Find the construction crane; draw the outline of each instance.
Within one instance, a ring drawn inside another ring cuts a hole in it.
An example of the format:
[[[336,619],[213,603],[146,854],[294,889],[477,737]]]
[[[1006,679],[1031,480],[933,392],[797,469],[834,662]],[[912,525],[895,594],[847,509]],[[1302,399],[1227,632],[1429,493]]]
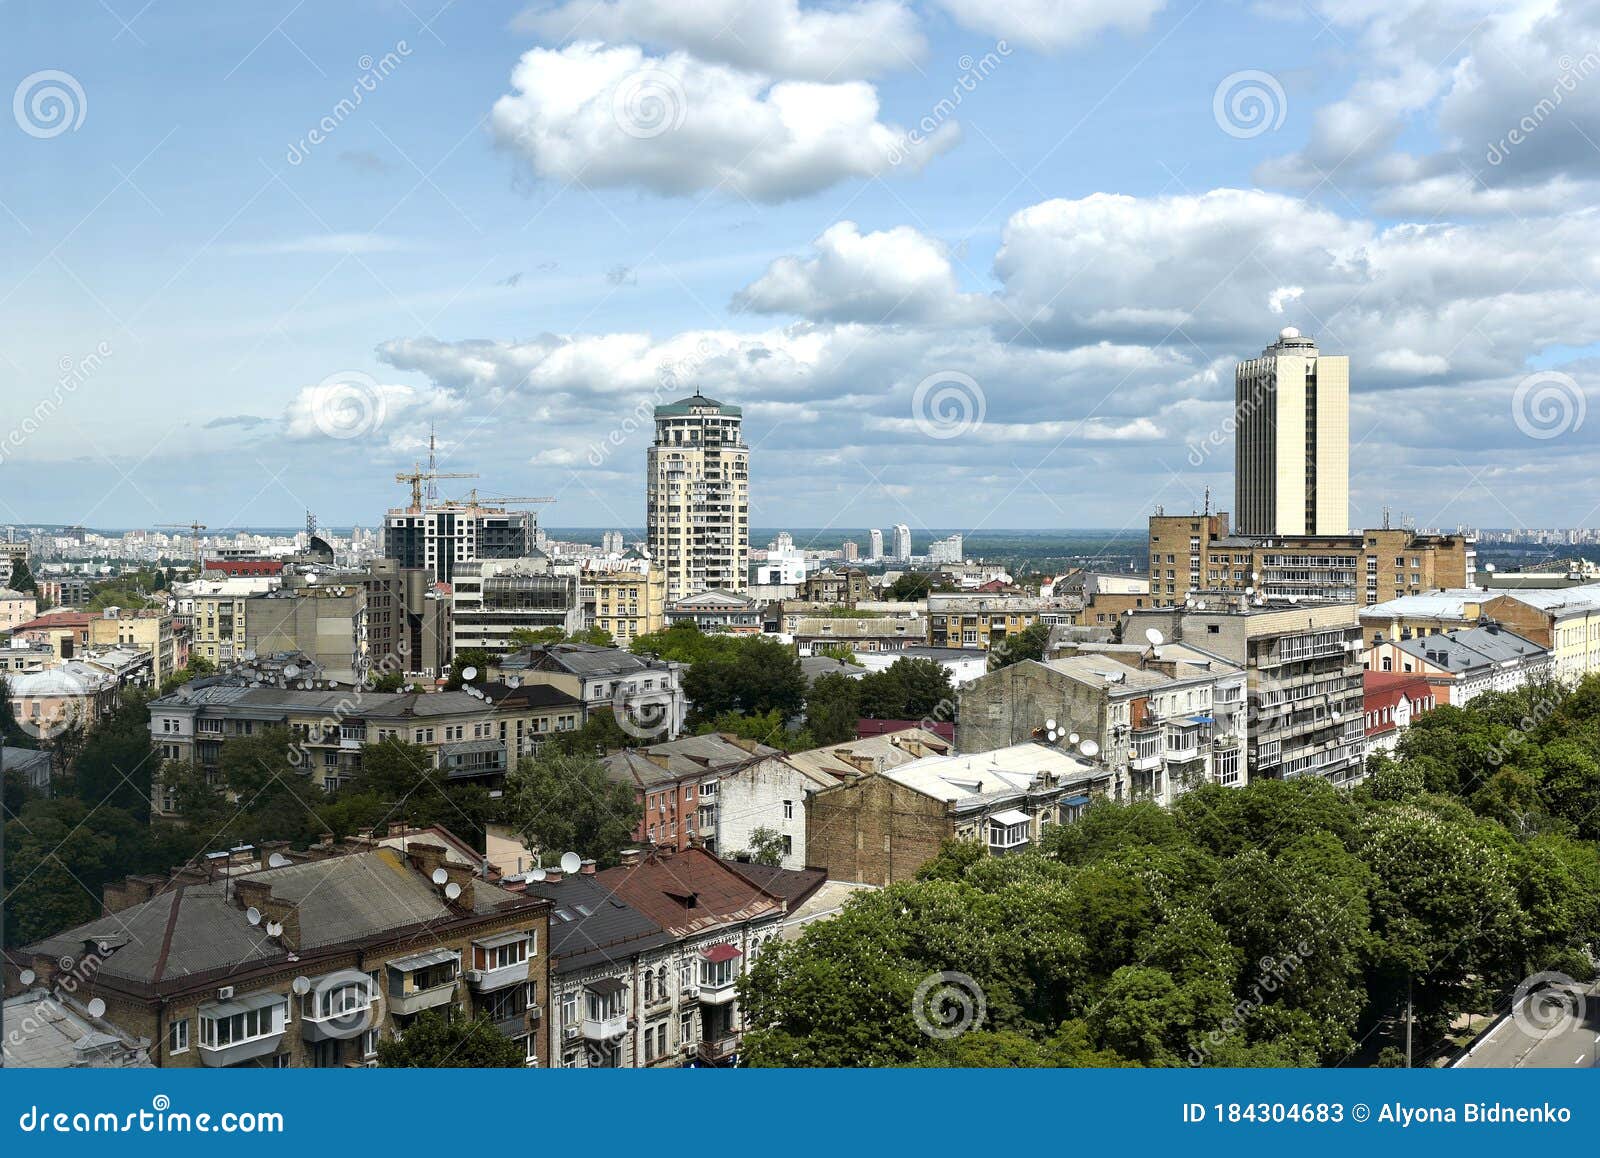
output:
[[[155,524],[156,527],[168,529],[186,529],[191,532],[193,545],[195,570],[197,578],[200,572],[201,552],[199,533],[208,529],[206,525],[196,521],[187,524],[179,523],[161,523]]]
[[[442,478],[476,478],[481,477],[475,472],[441,472],[431,469],[424,469],[419,462],[411,472],[400,472],[395,475],[396,482],[409,484],[411,489],[411,500],[410,511],[415,512],[422,510],[423,483]]]
[[[555,502],[554,497],[523,496],[479,496],[476,488],[472,488],[464,499],[454,501],[456,505],[475,507],[483,505],[496,505],[494,506],[537,504]]]

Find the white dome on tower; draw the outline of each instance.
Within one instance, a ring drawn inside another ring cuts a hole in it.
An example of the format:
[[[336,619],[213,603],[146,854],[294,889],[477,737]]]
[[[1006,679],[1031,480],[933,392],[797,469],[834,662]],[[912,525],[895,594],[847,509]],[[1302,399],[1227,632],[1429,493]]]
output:
[[[1279,334],[1279,340],[1299,339],[1302,335],[1298,328],[1290,326],[1282,329]]]

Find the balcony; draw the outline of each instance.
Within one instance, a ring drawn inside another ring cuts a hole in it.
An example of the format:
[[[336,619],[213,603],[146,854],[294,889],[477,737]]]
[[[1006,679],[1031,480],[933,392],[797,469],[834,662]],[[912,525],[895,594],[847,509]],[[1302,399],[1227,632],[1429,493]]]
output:
[[[303,1039],[309,1042],[347,1039],[370,1026],[371,1013],[378,999],[376,990],[369,978],[359,974],[359,982],[352,975],[351,981],[329,985],[328,979],[319,979],[311,993],[302,999],[301,1020]]]
[[[527,1035],[530,1031],[527,1017],[525,1012],[493,1018],[492,1024],[496,1030],[504,1036],[511,1039],[519,1039]]]
[[[492,992],[528,980],[530,975],[529,936],[524,932],[510,932],[474,941],[473,959],[475,967],[466,972],[468,982],[475,992]]]
[[[738,947],[729,943],[718,943],[701,952],[699,966],[699,999],[703,1004],[723,1005],[733,1002],[735,995],[734,983],[738,974],[738,963],[743,954]]]
[[[727,1066],[735,1061],[740,1039],[736,1036],[728,1036],[710,1040],[702,1040],[697,1046],[697,1056],[700,1063],[709,1066]]]
[[[618,977],[601,977],[584,984],[584,1015],[581,1025],[582,1037],[591,1042],[616,1041],[627,1032],[629,1019],[626,1002],[627,984]]]
[[[456,992],[460,956],[455,950],[437,950],[388,962],[390,1011],[395,1015],[407,1016],[452,1003]]]
[[[603,1016],[593,1018],[586,1016],[582,1023],[582,1035],[587,1041],[598,1042],[614,1041],[627,1033],[629,1019],[626,1013],[610,1013]]]
[[[276,1054],[286,1032],[288,1015],[288,999],[282,995],[269,993],[202,1005],[199,1009],[198,1054],[206,1067],[228,1067]]]

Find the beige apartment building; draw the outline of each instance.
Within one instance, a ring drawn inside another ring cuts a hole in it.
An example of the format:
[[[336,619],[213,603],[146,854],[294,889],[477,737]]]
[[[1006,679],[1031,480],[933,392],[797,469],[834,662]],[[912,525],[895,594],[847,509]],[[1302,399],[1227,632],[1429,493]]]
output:
[[[742,409],[697,394],[655,408],[656,441],[648,450],[647,531],[649,554],[664,567],[667,603],[711,589],[743,592],[748,585],[749,537],[749,449],[742,439]]]
[[[625,570],[587,571],[582,574],[579,585],[580,599],[591,620],[590,625],[608,632],[619,646],[626,647],[637,637],[663,629],[666,624],[666,575],[661,566],[651,563],[646,571]]]
[[[1241,362],[1236,369],[1236,420],[1235,477],[1238,532],[1247,535],[1345,535],[1348,530],[1349,472],[1348,457],[1349,361],[1347,356],[1322,355],[1313,340],[1289,326],[1258,358]]]
[[[1230,532],[1228,512],[1180,515],[1157,514],[1149,519],[1149,606],[1182,606],[1191,591],[1223,591],[1346,602],[1373,605],[1406,595],[1466,587],[1476,566],[1476,539],[1464,534],[1426,534],[1404,529],[1380,528],[1344,535],[1282,535],[1260,538]]]

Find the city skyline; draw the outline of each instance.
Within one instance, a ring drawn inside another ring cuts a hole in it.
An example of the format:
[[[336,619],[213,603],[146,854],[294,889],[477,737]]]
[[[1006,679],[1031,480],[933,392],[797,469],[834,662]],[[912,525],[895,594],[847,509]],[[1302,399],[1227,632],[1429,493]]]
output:
[[[1596,23],[1592,12],[1407,4],[1392,12],[1269,6],[1193,20],[1194,9],[1149,4],[1036,19],[1027,30],[959,3],[847,12],[824,64],[798,4],[748,52],[658,20],[654,0],[535,9],[514,20],[455,5],[429,25],[405,11],[262,14],[147,10],[125,31],[103,11],[16,24],[26,59],[70,59],[72,123],[7,126],[0,220],[17,268],[0,292],[18,318],[0,373],[7,395],[57,403],[0,461],[54,480],[0,518],[127,525],[176,520],[293,525],[308,506],[331,524],[365,523],[396,502],[384,476],[413,463],[437,423],[445,468],[468,463],[507,491],[556,495],[551,525],[641,524],[642,410],[697,388],[742,407],[755,451],[751,522],[762,525],[1136,526],[1155,506],[1196,507],[1205,488],[1228,493],[1232,367],[1291,324],[1351,358],[1351,525],[1374,524],[1383,505],[1408,505],[1425,525],[1589,523],[1596,517],[1583,465],[1595,446],[1585,417],[1600,315],[1586,279],[1598,114],[1586,58],[1560,62]],[[792,121],[776,113],[781,86],[823,82],[839,100]],[[563,120],[539,85],[560,69],[587,103]],[[1559,88],[1560,112],[1506,144],[1517,115]],[[748,141],[707,111],[733,101],[769,132]]]

